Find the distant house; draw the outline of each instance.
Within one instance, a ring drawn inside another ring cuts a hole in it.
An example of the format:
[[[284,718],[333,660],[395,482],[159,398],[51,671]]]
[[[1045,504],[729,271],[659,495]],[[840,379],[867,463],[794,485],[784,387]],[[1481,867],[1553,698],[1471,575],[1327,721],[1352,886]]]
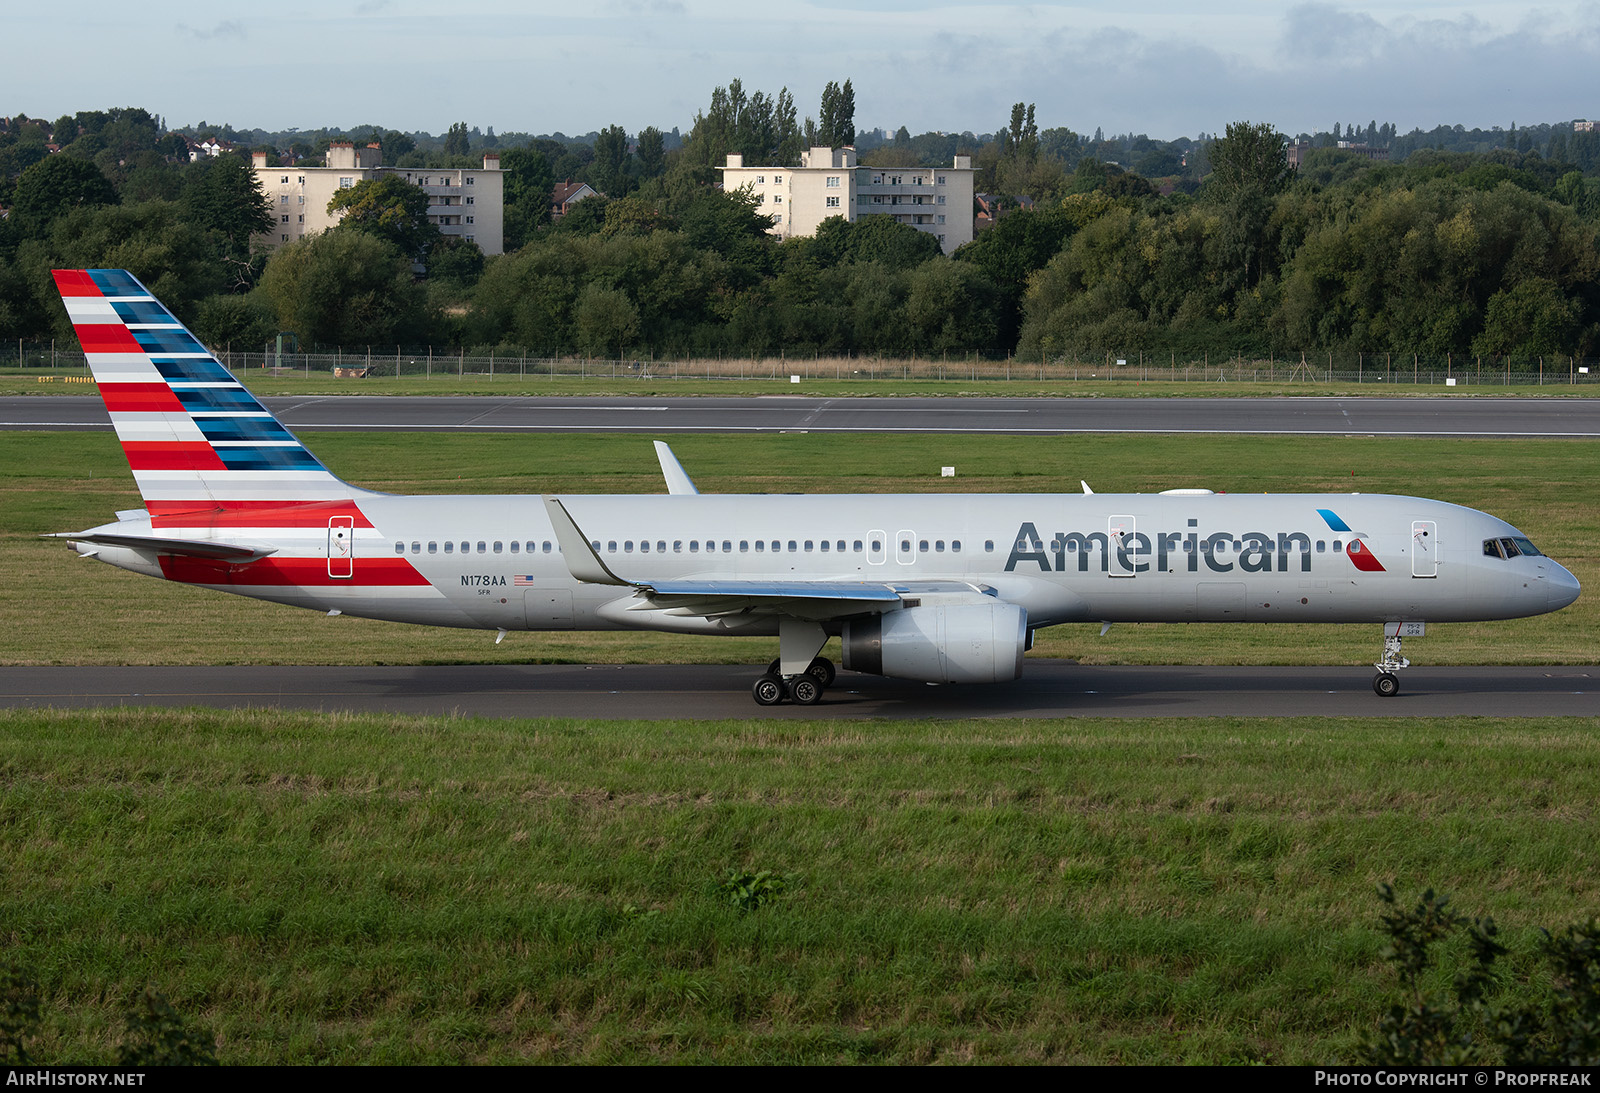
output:
[[[574,183],[570,178],[554,186],[552,194],[552,220],[558,220],[568,212],[573,204],[586,198],[600,195],[586,183]]]
[[[1337,150],[1351,153],[1374,162],[1386,162],[1389,158],[1389,148],[1370,146],[1363,143],[1346,141],[1337,141],[1336,146]],[[1293,142],[1285,145],[1285,158],[1288,166],[1297,169],[1303,164],[1306,156],[1317,147],[1312,142]]]
[[[1030,210],[1035,206],[1032,197],[1021,195],[1009,199],[1010,204],[1000,195],[984,193],[973,194],[977,212],[975,219],[975,230],[980,231],[991,226],[1006,214],[1017,209]]]
[[[230,143],[218,141],[215,137],[198,143],[190,142],[190,158],[191,162],[197,161],[202,155],[213,158],[234,150],[234,146]]]

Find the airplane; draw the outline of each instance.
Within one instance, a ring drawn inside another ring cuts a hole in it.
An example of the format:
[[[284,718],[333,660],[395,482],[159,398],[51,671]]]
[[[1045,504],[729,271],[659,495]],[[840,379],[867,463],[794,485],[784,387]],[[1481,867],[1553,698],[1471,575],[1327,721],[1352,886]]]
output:
[[[1380,697],[1398,694],[1404,638],[1422,635],[1428,623],[1519,618],[1559,610],[1579,596],[1579,582],[1513,526],[1489,514],[1434,499],[1364,494],[1233,495],[1190,489],[1138,494],[976,495],[701,495],[666,444],[655,442],[667,493],[629,496],[397,496],[356,488],[333,475],[132,275],[122,269],[55,270],[54,277],[146,506],[95,528],[56,535],[81,555],[154,577],[326,612],[419,624],[508,631],[647,630],[714,635],[777,636],[779,655],[752,684],[757,704],[815,704],[835,678],[834,664],[819,655],[829,637],[839,637],[847,670],[932,683],[993,683],[1018,679],[1036,629],[1073,622],[1381,623],[1384,646],[1372,687]]]

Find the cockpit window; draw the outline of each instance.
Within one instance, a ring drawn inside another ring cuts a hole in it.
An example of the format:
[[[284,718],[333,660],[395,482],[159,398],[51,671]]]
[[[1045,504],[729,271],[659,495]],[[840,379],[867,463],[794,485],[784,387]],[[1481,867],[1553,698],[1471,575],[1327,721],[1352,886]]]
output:
[[[1505,537],[1496,539],[1485,539],[1483,546],[1485,556],[1508,559],[1524,556],[1542,556],[1540,551],[1525,537]]]

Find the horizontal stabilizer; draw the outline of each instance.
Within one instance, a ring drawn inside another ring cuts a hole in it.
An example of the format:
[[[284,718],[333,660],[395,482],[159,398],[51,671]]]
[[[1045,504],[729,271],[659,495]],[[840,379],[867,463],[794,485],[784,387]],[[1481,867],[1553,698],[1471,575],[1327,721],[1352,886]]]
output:
[[[227,542],[168,538],[153,536],[91,532],[76,533],[52,533],[40,537],[63,539],[71,542],[151,551],[158,554],[172,555],[233,562],[242,564],[254,561],[277,552],[277,547],[267,543]]]

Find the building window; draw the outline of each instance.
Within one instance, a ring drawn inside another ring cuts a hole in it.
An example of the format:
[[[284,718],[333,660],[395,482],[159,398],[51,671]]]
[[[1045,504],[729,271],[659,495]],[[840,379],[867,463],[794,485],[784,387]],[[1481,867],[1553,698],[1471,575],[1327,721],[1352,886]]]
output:
[[[285,214],[281,216],[281,223],[289,223],[289,215]]]
[[[773,200],[774,204],[782,203],[784,197],[780,194],[773,194]]]
[[[289,240],[289,234],[281,234],[281,240],[285,242]]]
[[[285,194],[280,196],[280,204],[287,204],[289,201],[289,195]]]
[[[773,216],[774,224],[777,225],[782,223],[783,219],[781,214],[777,214]]]
[[[465,185],[471,185],[475,184],[475,176],[467,176],[465,180]]]
[[[289,180],[289,176],[283,176],[279,179],[281,184],[287,184]]]
[[[765,180],[764,176],[758,175],[755,180],[757,185],[765,185]]]
[[[353,187],[353,177],[341,177],[339,180],[339,189],[346,189]]]
[[[775,185],[781,185],[783,180],[781,175],[773,175],[773,181]]]
[[[883,180],[883,176],[880,174],[875,174],[872,178],[873,184],[882,184]]]
[[[298,222],[304,224],[304,214],[299,214]]]
[[[475,203],[474,196],[468,196],[464,199],[466,204],[471,205]]]
[[[937,195],[936,204],[945,204],[945,195]]]
[[[302,186],[305,184],[305,176],[298,176],[297,183]]]
[[[913,185],[919,186],[923,184],[924,180],[922,176],[914,176],[912,182]]]
[[[937,184],[942,186],[946,184],[946,176],[941,175],[937,177]]]
[[[840,185],[840,176],[827,176],[826,186],[829,188],[838,188]]]
[[[305,196],[302,194],[298,196],[298,204],[303,205],[305,204]]]
[[[832,208],[836,208],[840,207],[840,199],[836,196],[831,196],[827,198],[827,207]]]
[[[474,220],[473,216],[468,215],[465,219],[467,224],[473,224]],[[940,219],[943,220],[942,216]]]

